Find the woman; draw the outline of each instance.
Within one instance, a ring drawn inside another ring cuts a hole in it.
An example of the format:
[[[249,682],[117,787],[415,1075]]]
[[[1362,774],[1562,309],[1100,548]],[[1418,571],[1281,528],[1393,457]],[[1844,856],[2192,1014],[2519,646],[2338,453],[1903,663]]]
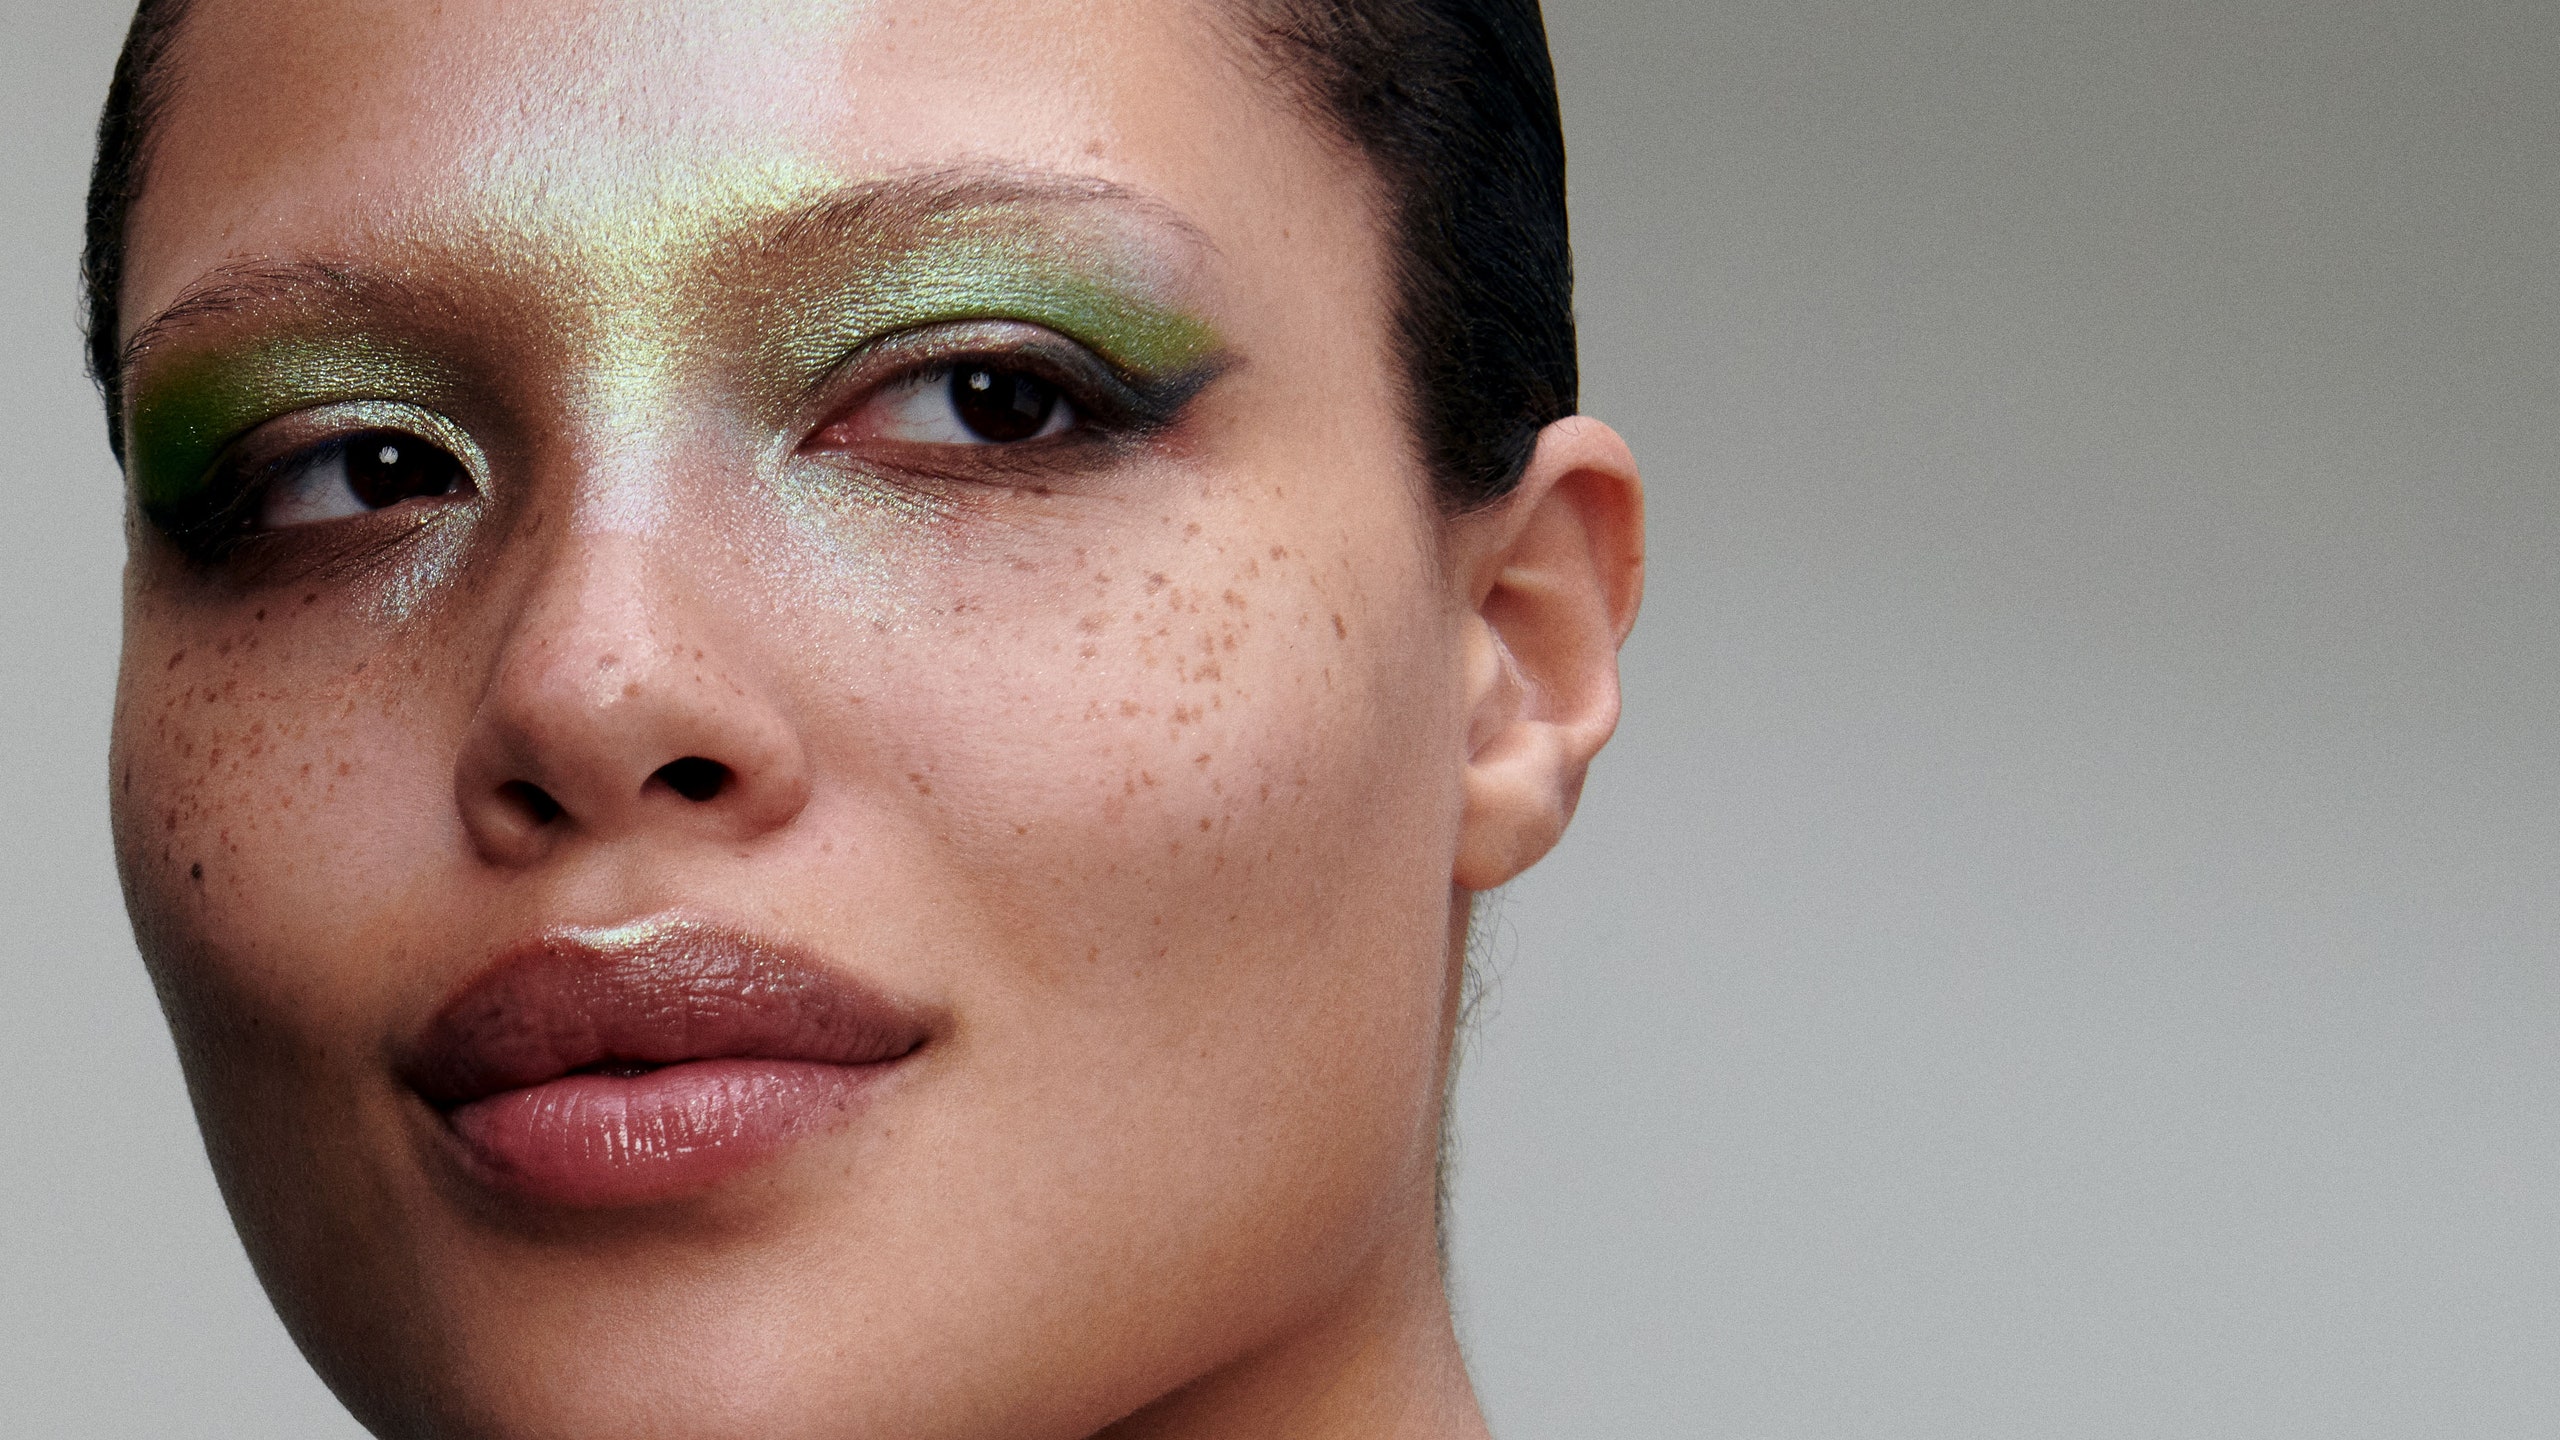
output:
[[[112,781],[123,882],[228,1202],[265,1284],[310,1359],[366,1425],[387,1436],[1471,1436],[1480,1434],[1438,1266],[1438,1147],[1470,902],[1551,848],[1617,712],[1615,657],[1640,587],[1640,493],[1626,448],[1574,408],[1560,138],[1534,0],[876,0],[872,3],[199,0],[143,7],[103,127],[88,260],[93,346],[135,515]]]

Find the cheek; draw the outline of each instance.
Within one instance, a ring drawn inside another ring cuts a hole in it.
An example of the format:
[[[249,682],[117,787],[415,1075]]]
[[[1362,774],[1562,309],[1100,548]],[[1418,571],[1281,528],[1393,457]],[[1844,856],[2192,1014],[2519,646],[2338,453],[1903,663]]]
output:
[[[111,753],[114,826],[119,867],[144,953],[183,1046],[254,1032],[272,1041],[325,1032],[333,969],[357,964],[346,935],[392,910],[426,854],[418,828],[451,807],[433,761],[438,743],[413,723],[427,658],[395,647],[348,645],[300,593],[231,606],[179,605],[143,592],[131,598]]]
[[[1340,1106],[1375,1103],[1400,1146],[1436,1094],[1450,865],[1459,806],[1456,695],[1435,579],[1403,516],[1382,511],[1323,530],[1286,505],[1244,503],[1213,489],[1100,543],[1027,547],[958,564],[938,622],[889,652],[867,683],[834,771],[876,770],[915,839],[876,847],[897,887],[938,896],[925,944],[996,959],[989,988],[967,1007],[992,1095],[1059,1095],[1058,1075],[1075,1072],[1080,1105],[1108,1095],[1132,1136],[1161,1126],[1188,1136],[1237,1132],[1201,1118],[1203,1108],[1264,1111],[1273,1095],[1300,1093],[1308,1130],[1341,1126]],[[877,824],[878,815],[847,809],[843,825]],[[1075,1129],[1107,1146],[1109,1126]]]
[[[1428,573],[1384,545],[1318,541],[1251,508],[1235,515],[1210,502],[1165,513],[1150,533],[970,566],[919,643],[898,646],[869,697],[858,744],[897,758],[887,769],[929,809],[953,870],[1025,896],[1053,927],[1077,914],[1124,927],[1136,909],[1148,928],[1224,924],[1220,904],[1268,907],[1283,897],[1295,925],[1309,884],[1334,886],[1361,875],[1409,887],[1413,874],[1446,870],[1429,854],[1444,811],[1454,814],[1454,768],[1441,761],[1453,688],[1439,663],[1438,615]]]

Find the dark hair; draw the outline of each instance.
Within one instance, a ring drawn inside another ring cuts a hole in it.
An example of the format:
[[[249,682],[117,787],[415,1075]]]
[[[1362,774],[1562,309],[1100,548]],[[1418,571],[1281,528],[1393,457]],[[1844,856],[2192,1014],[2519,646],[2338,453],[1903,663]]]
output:
[[[1259,48],[1323,124],[1365,159],[1378,181],[1389,225],[1396,298],[1396,339],[1410,384],[1410,423],[1445,507],[1462,510],[1499,498],[1518,482],[1542,427],[1578,408],[1578,378],[1562,130],[1553,68],[1538,0],[1239,0]]]
[[[105,400],[110,444],[120,461],[123,457],[122,384],[118,306],[123,276],[126,232],[146,174],[154,122],[165,105],[168,83],[162,61],[184,16],[187,0],[141,0],[116,63],[98,130],[98,142],[87,199],[81,273],[83,288],[82,321],[89,369]]]
[[[1322,126],[1363,158],[1377,179],[1389,226],[1396,301],[1395,340],[1409,380],[1409,422],[1444,507],[1460,511],[1500,497],[1519,480],[1541,428],[1577,409],[1578,387],[1563,143],[1555,82],[1538,0],[1224,0],[1244,19],[1250,52],[1268,60],[1274,79],[1293,87]],[[154,122],[169,86],[163,61],[186,10],[186,0],[141,0],[110,86],[89,193],[83,271],[89,366],[107,401],[111,443],[122,456],[118,303],[128,222],[145,177]]]

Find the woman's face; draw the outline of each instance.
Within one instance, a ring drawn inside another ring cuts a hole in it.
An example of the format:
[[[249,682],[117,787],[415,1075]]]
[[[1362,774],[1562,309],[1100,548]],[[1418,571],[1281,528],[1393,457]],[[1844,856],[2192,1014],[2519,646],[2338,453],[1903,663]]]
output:
[[[201,0],[181,37],[127,270],[128,456],[138,504],[112,777],[124,880],[223,1184],[260,1271],[301,1344],[362,1417],[390,1434],[1080,1435],[1380,1287],[1426,1285],[1469,737],[1471,596],[1402,424],[1381,251],[1360,171],[1243,61],[1211,11],[1173,0],[592,3]]]

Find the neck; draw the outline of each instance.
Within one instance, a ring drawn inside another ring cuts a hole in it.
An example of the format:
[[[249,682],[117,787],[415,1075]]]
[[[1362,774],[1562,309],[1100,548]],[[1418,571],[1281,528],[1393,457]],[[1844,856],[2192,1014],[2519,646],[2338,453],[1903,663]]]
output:
[[[1334,1308],[1103,1431],[1099,1440],[1490,1440],[1465,1367],[1446,1296],[1434,1234],[1424,1234],[1417,1242],[1388,1247],[1354,1282]]]

